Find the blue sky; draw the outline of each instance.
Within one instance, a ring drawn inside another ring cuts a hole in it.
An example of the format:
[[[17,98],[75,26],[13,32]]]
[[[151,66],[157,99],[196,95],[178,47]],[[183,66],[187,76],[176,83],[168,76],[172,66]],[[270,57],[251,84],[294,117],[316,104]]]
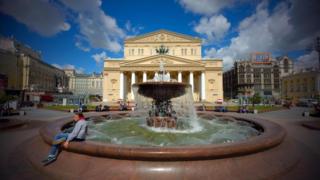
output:
[[[59,67],[70,67],[87,73],[94,72],[102,72],[102,59],[106,57],[119,58],[123,56],[123,42],[125,38],[161,29],[165,29],[202,38],[204,43],[203,48],[203,56],[210,58],[222,58],[226,69],[231,68],[233,60],[246,58],[252,51],[265,51],[272,52],[274,56],[283,55],[289,55],[296,63],[298,67],[304,67],[315,66],[317,54],[315,51],[304,51],[313,44],[315,37],[320,35],[320,23],[316,20],[320,13],[318,0],[310,0],[306,2],[299,0],[274,1],[244,0],[137,0],[104,0],[56,0],[1,0],[0,7],[0,18],[1,22],[0,33],[4,36],[13,36],[18,40],[29,45],[34,49],[41,51],[43,60]]]

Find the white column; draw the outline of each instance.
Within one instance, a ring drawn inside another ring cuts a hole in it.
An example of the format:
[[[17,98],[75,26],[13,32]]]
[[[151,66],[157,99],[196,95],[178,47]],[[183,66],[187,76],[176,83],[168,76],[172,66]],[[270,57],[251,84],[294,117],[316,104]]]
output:
[[[178,72],[178,82],[182,82],[182,73],[180,72]]]
[[[122,99],[124,98],[124,76],[123,72],[120,72],[120,91],[119,98]]]
[[[178,74],[178,82],[182,82],[182,73],[180,71]]]
[[[154,74],[154,78],[153,78],[155,81],[155,78],[158,78],[158,72],[155,72]]]
[[[192,94],[194,91],[194,79],[193,72],[190,72],[189,77],[189,83],[190,83],[192,90]]]
[[[147,73],[145,72],[143,72],[143,82],[146,82],[147,80]]]
[[[206,98],[206,93],[205,95],[206,91],[205,86],[206,88],[205,79],[205,74],[203,71],[201,74],[201,99],[203,102]]]
[[[132,72],[131,75],[131,88],[132,100],[134,100],[134,97],[132,85],[135,83],[135,72]]]

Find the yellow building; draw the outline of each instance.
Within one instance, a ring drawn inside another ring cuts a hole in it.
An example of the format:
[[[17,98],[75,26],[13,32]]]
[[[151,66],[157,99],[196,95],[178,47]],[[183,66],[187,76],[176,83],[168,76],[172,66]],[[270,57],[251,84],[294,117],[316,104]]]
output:
[[[299,101],[299,99],[318,99],[320,96],[320,72],[318,71],[308,71],[304,72],[301,72],[283,77],[282,82],[282,98],[285,99],[292,99],[295,103]]]
[[[26,45],[13,39],[9,38],[4,38],[0,37],[0,75],[7,78],[7,87],[4,87],[5,90],[10,91],[17,91],[15,92],[23,91],[25,92],[26,100],[28,101],[33,99],[28,97],[36,96],[40,93],[41,94],[45,94],[45,92],[63,92],[67,89],[68,78],[65,74],[63,70],[57,68],[47,63],[41,59],[40,53],[32,49]]]
[[[115,102],[120,99],[130,101],[134,100],[133,94],[131,92],[131,84],[143,82],[153,78],[155,74],[159,71],[159,65],[161,61],[164,63],[165,70],[169,73],[171,79],[175,79],[179,82],[185,82],[191,84],[195,101],[202,101],[213,102],[223,98],[222,75],[222,71],[223,67],[221,59],[202,59],[201,52],[201,40],[197,38],[165,30],[160,30],[132,38],[126,39],[124,43],[124,57],[120,59],[105,59],[104,64],[103,101],[106,102]],[[156,50],[163,46],[169,50],[166,54],[158,54]]]

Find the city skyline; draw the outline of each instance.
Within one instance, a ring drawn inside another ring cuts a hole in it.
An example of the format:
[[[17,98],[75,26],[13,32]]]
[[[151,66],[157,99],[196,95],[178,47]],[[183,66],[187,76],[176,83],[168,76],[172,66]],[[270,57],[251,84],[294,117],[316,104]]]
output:
[[[0,28],[1,36],[12,36],[21,42],[27,44],[37,51],[41,51],[42,59],[48,63],[60,67],[74,68],[79,72],[101,72],[103,67],[103,58],[123,58],[123,43],[126,38],[162,29],[181,33],[201,38],[203,42],[203,48],[202,53],[204,58],[223,58],[225,70],[229,69],[233,64],[233,60],[248,57],[250,52],[259,51],[272,52],[273,56],[287,55],[294,60],[298,67],[311,67],[317,64],[317,52],[305,50],[312,45],[314,38],[319,35],[319,25],[316,20],[320,12],[316,1],[303,2],[298,0],[282,1],[243,1],[237,2],[232,0],[228,1],[209,0],[199,1],[182,0],[172,1],[129,1],[90,1],[71,1],[67,0],[51,1],[15,1],[2,1],[0,5],[1,21],[7,25]]]

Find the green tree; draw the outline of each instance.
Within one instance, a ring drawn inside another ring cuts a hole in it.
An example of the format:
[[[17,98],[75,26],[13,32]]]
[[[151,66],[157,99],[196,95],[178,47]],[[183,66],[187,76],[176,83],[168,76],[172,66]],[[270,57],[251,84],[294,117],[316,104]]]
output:
[[[255,104],[259,104],[261,101],[261,97],[259,93],[256,93],[252,96],[251,100],[254,108]]]

